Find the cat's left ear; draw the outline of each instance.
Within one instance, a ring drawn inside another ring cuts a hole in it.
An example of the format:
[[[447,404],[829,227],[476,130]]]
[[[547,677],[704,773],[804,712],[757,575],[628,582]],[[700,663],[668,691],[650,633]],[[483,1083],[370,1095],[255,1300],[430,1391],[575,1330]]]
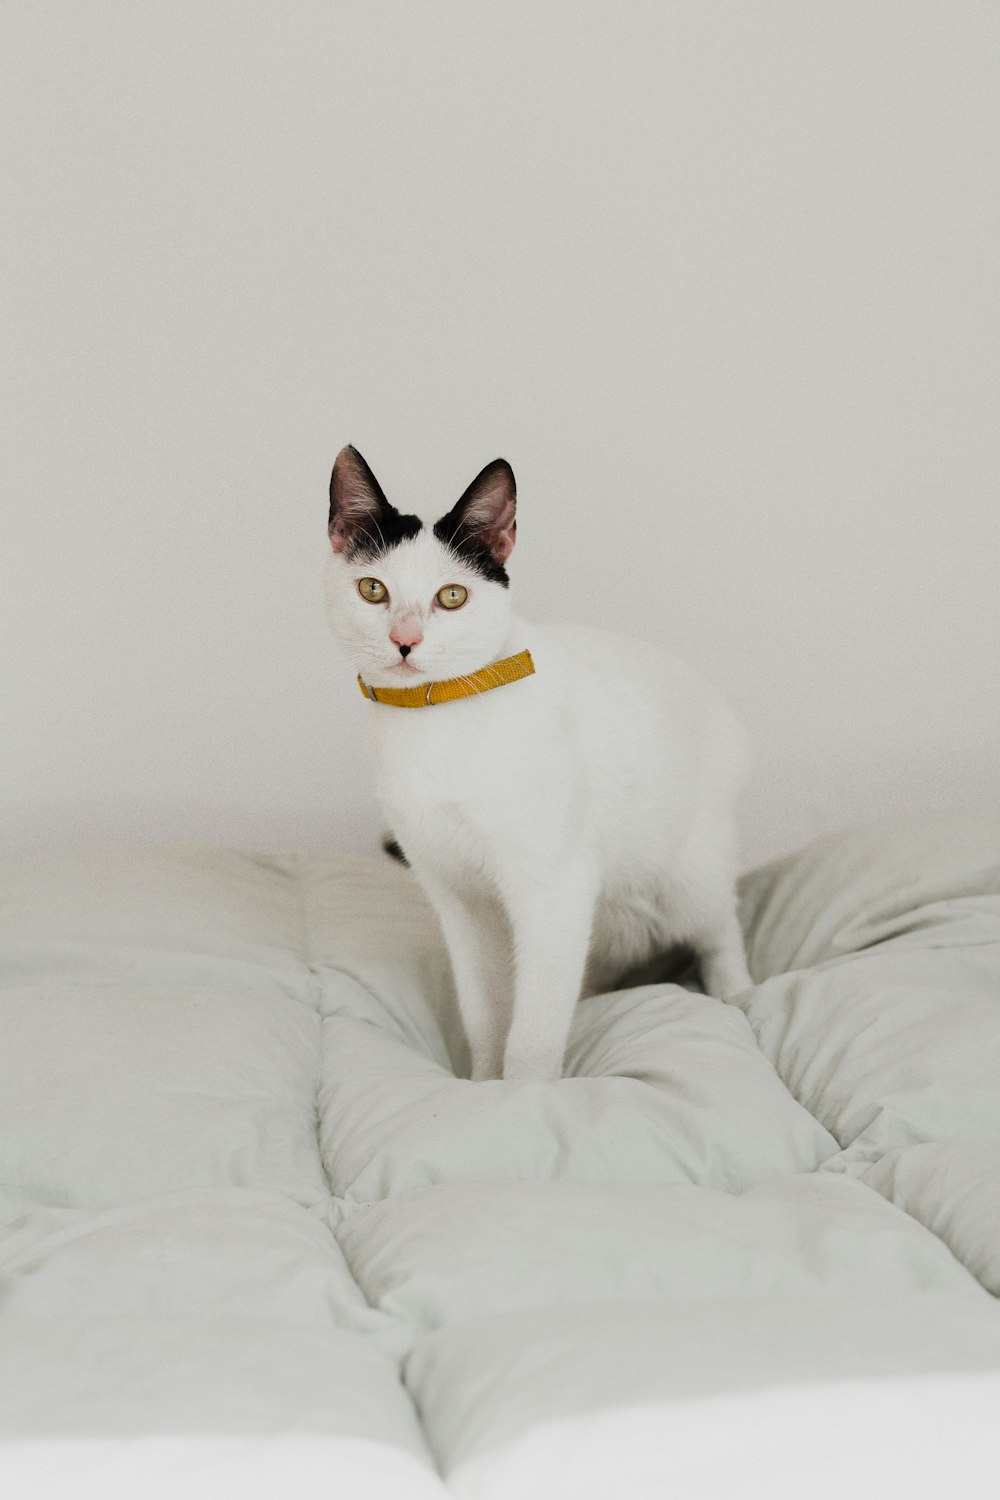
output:
[[[360,541],[368,540],[374,547],[375,538],[381,535],[383,521],[391,514],[398,515],[386,498],[377,479],[364,458],[353,446],[347,445],[338,453],[331,476],[328,532],[333,551],[350,553]]]
[[[498,458],[486,466],[467,489],[453,508],[435,527],[435,534],[458,546],[484,547],[495,566],[500,570],[514,548],[516,536],[516,482],[511,466],[506,460]]]

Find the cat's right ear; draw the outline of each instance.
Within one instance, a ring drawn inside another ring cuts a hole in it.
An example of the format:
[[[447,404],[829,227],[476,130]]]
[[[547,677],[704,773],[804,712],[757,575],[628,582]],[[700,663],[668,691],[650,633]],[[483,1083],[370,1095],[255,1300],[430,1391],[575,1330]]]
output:
[[[328,530],[331,546],[335,552],[344,553],[360,542],[377,547],[381,519],[394,509],[387,500],[376,478],[363,456],[352,445],[347,445],[337,454],[330,481],[330,505]]]
[[[505,459],[495,459],[479,473],[450,512],[435,525],[435,535],[458,551],[470,551],[487,559],[488,565],[506,580],[503,566],[514,547],[516,535],[516,482],[510,465]]]

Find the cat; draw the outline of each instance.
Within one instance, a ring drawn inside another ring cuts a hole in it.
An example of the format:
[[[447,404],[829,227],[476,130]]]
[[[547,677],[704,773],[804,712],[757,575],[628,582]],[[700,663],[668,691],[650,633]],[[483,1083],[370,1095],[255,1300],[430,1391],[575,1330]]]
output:
[[[594,628],[525,624],[512,613],[507,567],[516,539],[516,485],[511,467],[503,458],[486,465],[448,512],[431,526],[391,505],[362,455],[349,445],[337,455],[331,478],[325,589],[328,624],[358,671],[374,738],[378,796],[384,815],[439,920],[450,957],[474,1080],[559,1078],[575,1006],[582,994],[601,993],[679,943],[695,951],[706,992],[726,1000],[751,984],[735,905],[736,843],[734,803],[748,763],[745,732],[705,681],[653,642],[640,643]],[[482,685],[484,667],[501,684],[451,700],[445,695]]]

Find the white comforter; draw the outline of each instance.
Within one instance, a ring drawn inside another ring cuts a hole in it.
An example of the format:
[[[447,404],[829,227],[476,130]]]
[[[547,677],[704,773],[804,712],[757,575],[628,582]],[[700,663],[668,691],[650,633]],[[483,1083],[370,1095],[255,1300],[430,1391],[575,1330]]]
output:
[[[0,1495],[23,1497],[484,1497],[526,1500],[992,1496],[1000,1492],[1000,1032],[1000,819],[978,816],[882,827],[829,838],[745,881],[744,911],[756,988],[732,1006],[668,985],[597,997],[580,1005],[563,1082],[469,1084],[441,940],[409,874],[387,864],[350,857],[249,856],[210,850],[88,851],[7,859],[0,880]]]

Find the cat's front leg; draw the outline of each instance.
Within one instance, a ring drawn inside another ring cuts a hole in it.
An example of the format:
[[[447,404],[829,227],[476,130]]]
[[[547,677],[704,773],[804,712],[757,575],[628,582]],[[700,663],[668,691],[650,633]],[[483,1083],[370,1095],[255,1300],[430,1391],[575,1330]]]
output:
[[[513,935],[515,976],[513,1014],[504,1052],[503,1075],[505,1080],[561,1078],[568,1034],[583,983],[598,888],[597,872],[590,860],[579,858],[565,866],[527,873],[520,879],[513,877],[504,882],[504,895]]]
[[[479,900],[472,889],[458,890],[439,877],[418,871],[418,877],[438,917],[450,958],[460,1014],[469,1047],[472,1081],[482,1081],[501,1078],[505,1021],[510,1009],[508,977],[510,965],[509,944],[505,944],[502,928],[484,896]]]

